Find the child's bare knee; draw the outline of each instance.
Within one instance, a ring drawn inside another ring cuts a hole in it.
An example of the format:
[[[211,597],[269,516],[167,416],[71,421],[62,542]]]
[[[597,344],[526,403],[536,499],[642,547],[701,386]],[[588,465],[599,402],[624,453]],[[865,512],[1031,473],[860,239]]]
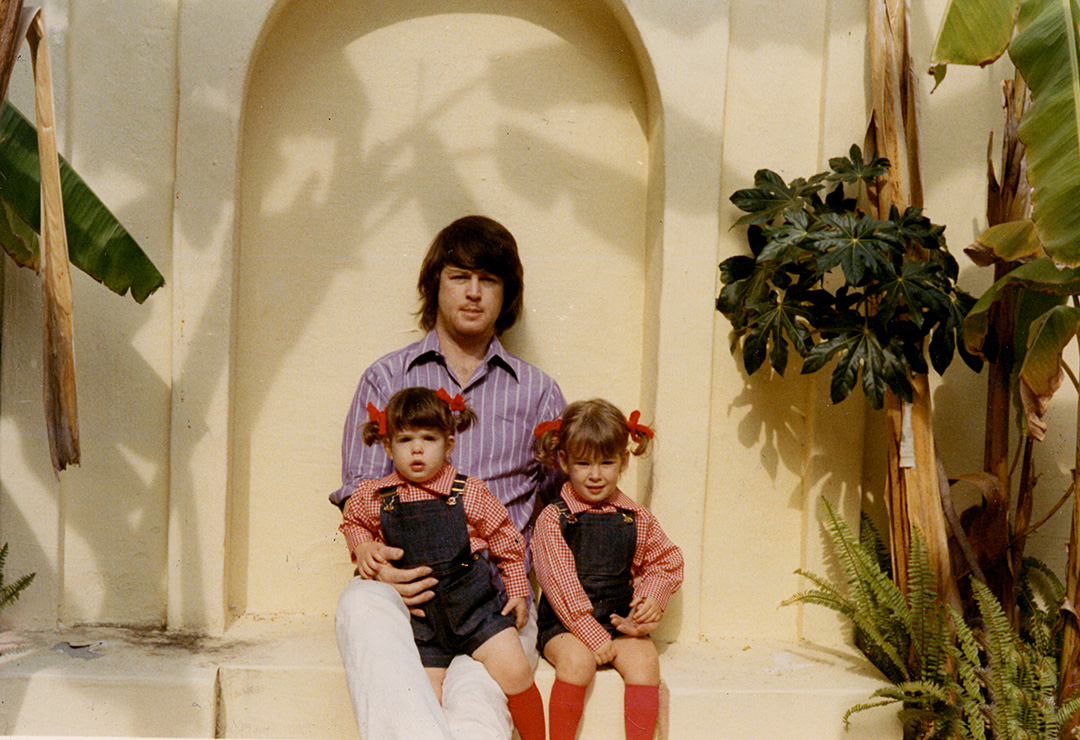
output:
[[[578,685],[588,685],[592,680],[596,671],[596,664],[595,659],[591,653],[581,652],[564,656],[557,668],[557,673],[562,680]]]

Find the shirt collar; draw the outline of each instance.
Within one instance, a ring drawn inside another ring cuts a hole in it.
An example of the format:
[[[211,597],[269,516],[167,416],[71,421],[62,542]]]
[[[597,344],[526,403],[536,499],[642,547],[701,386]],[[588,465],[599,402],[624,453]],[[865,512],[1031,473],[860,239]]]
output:
[[[566,504],[570,512],[574,514],[582,513],[591,509],[602,510],[607,507],[632,511],[637,508],[635,502],[619,490],[612,496],[603,502],[596,504],[585,501],[578,496],[571,483],[567,481],[560,492],[560,496]]]
[[[422,485],[414,483],[406,479],[395,469],[382,481],[385,485],[408,486],[421,489],[433,494],[445,497],[449,495],[457,471],[451,463],[446,462],[434,477]]]
[[[445,365],[445,357],[441,350],[437,332],[433,329],[419,342],[415,345],[413,350],[406,359],[406,369],[411,369],[417,364],[427,361],[438,361]],[[517,381],[518,377],[513,365],[513,357],[502,345],[497,336],[494,336],[488,346],[483,362],[486,367],[501,367]]]

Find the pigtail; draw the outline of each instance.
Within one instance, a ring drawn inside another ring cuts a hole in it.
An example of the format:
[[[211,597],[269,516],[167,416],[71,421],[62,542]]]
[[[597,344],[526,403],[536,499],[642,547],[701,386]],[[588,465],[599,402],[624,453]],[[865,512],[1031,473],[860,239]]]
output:
[[[561,433],[562,419],[543,422],[538,425],[534,431],[536,459],[546,467],[557,468],[559,464],[558,454],[562,445]]]
[[[369,421],[361,427],[361,432],[362,440],[366,446],[371,446],[378,442],[383,440],[387,435],[387,416],[385,410],[379,410],[372,402],[368,402],[366,409],[368,413]]]
[[[636,410],[631,413],[626,423],[630,444],[627,449],[632,455],[637,456],[643,455],[647,452],[654,440],[654,430],[647,426],[639,422],[640,416],[640,411]]]
[[[477,417],[475,413],[467,406],[463,397],[460,393],[452,397],[449,394],[444,388],[439,388],[436,393],[436,397],[448,406],[451,413],[451,417],[453,421],[453,430],[460,433],[466,430],[476,421]]]
[[[455,430],[459,433],[464,431],[471,427],[476,422],[478,417],[471,408],[466,407],[456,413],[456,423]]]

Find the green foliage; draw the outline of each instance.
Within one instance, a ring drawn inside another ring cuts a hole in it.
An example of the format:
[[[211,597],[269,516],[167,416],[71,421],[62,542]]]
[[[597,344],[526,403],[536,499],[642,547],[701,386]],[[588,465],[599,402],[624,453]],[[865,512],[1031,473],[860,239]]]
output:
[[[4,584],[4,568],[8,550],[8,545],[6,542],[0,549],[0,610],[2,610],[16,601],[23,590],[28,587],[33,580],[36,574],[32,573],[18,578],[14,583],[8,584]]]
[[[132,297],[140,303],[164,284],[164,278],[133,238],[67,162],[60,157],[60,171],[70,262],[121,296],[130,289]],[[4,208],[0,212],[0,245],[20,266],[38,269],[39,258],[36,232],[40,227],[40,170],[35,127],[9,103],[5,102],[0,113],[0,199]]]
[[[755,187],[734,192],[730,200],[745,213],[736,224],[748,225],[747,238],[753,256],[733,256],[720,264],[722,288],[715,307],[733,323],[733,351],[741,344],[743,363],[748,375],[755,372],[767,361],[779,375],[785,372],[791,347],[802,357],[802,373],[812,373],[835,361],[831,384],[832,402],[844,400],[859,382],[872,407],[882,408],[886,387],[903,400],[911,400],[910,373],[928,373],[924,349],[927,338],[930,362],[940,374],[949,365],[956,350],[974,370],[982,363],[957,340],[974,299],[956,287],[958,265],[945,246],[942,227],[931,223],[917,207],[908,208],[902,215],[894,208],[888,220],[876,220],[858,206],[866,200],[866,188],[888,172],[888,161],[880,158],[865,163],[859,147],[852,146],[848,157],[830,159],[830,171],[786,183],[774,172],[762,169],[755,174]],[[909,258],[916,253],[926,260]]]
[[[1078,0],[949,0],[932,55],[934,76],[940,83],[947,63],[987,65],[1006,51],[1030,89],[1031,104],[1020,120],[1018,136],[1027,149],[1027,177],[1032,187],[1032,224],[1044,249],[1056,262],[1073,267],[1080,265],[1080,212],[1074,206],[1080,196],[1080,181],[1075,164],[1080,156],[1080,118],[1076,114],[1080,101],[1080,41],[1077,22],[1080,17]]]
[[[918,531],[913,529],[909,567],[909,596],[906,600],[891,581],[881,558],[882,543],[864,516],[860,542],[831,505],[825,501],[827,531],[848,584],[847,590],[814,574],[799,571],[817,587],[783,602],[820,604],[849,617],[855,628],[856,644],[893,684],[874,691],[869,701],[852,707],[845,715],[845,722],[855,712],[900,702],[899,717],[905,729],[905,738],[984,740],[1065,740],[1060,728],[1080,707],[1080,697],[1062,707],[1056,704],[1060,634],[1055,628],[1064,593],[1061,583],[1046,566],[1033,559],[1025,560],[1021,590],[1022,624],[1019,633],[1012,628],[1000,605],[983,582],[971,581],[979,616],[978,624],[968,624],[961,614],[941,603],[925,545]]]

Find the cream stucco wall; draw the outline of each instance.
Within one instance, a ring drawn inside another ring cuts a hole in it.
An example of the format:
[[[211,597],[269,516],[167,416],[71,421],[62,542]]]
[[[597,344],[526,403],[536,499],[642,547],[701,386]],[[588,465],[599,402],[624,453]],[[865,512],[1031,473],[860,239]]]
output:
[[[506,338],[512,349],[556,376],[569,398],[600,394],[644,411],[662,433],[655,455],[636,468],[627,485],[651,505],[687,555],[687,580],[664,623],[662,637],[688,643],[725,637],[841,638],[836,622],[818,611],[776,607],[799,587],[794,568],[826,569],[817,500],[828,495],[852,515],[880,489],[880,461],[861,444],[881,437],[857,397],[831,408],[820,379],[745,377],[729,354],[726,322],[713,310],[717,261],[745,250],[726,197],[766,166],[788,177],[811,174],[863,137],[867,95],[864,2],[751,0],[668,3],[655,0],[540,0],[337,4],[300,0],[231,1],[59,0],[45,4],[56,71],[62,150],[133,232],[169,281],[143,307],[112,295],[76,272],[76,334],[84,460],[81,468],[52,476],[41,418],[37,278],[5,265],[0,393],[0,539],[12,542],[9,573],[37,570],[38,581],[2,618],[22,626],[104,622],[221,631],[238,615],[328,614],[348,567],[326,494],[337,483],[339,429],[359,372],[371,359],[418,336],[411,318],[417,262],[434,232],[458,214],[480,211],[506,222],[520,242],[528,279],[524,320]],[[982,70],[953,70],[938,93],[923,92],[926,201],[957,254],[982,227],[986,132],[1000,127],[995,89],[1005,64]],[[978,464],[979,384],[959,365],[935,386],[940,444],[951,471]],[[1070,468],[1071,425],[1054,417],[1053,437],[1040,452],[1047,490],[1058,487]],[[925,60],[944,0],[913,7],[915,55]],[[1054,525],[1031,546],[1059,564],[1065,527]],[[29,111],[27,72],[20,62],[12,99]],[[979,292],[989,278],[961,260],[964,285]]]
[[[349,571],[335,527],[341,516],[333,507],[311,505],[340,484],[339,455],[342,422],[360,371],[378,357],[422,336],[414,319],[417,269],[433,233],[455,218],[473,211],[490,215],[507,225],[520,243],[526,274],[525,316],[503,339],[509,348],[551,371],[570,399],[605,394],[627,408],[640,405],[648,153],[645,135],[646,100],[631,47],[607,13],[525,3],[502,3],[497,14],[443,12],[411,18],[394,7],[357,6],[333,16],[334,34],[319,33],[327,20],[301,1],[284,10],[264,40],[250,80],[242,134],[241,179],[230,501],[233,505],[231,593],[235,610],[262,613],[303,611],[313,604],[330,605]]]

